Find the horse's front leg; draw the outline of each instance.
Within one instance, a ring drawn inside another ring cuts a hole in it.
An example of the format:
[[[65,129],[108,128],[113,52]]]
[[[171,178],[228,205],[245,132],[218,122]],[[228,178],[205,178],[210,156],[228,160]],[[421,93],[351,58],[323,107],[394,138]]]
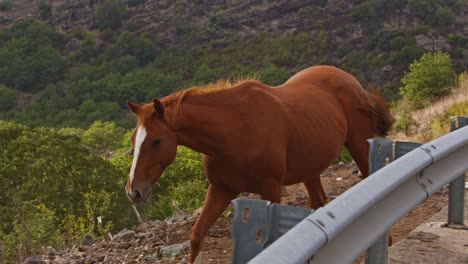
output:
[[[210,185],[203,205],[201,214],[197,221],[192,229],[190,236],[190,255],[189,259],[190,263],[194,263],[201,249],[202,244],[207,233],[209,229],[215,222],[226,208],[229,204],[231,200],[235,198],[239,194],[237,193],[229,192],[218,190],[214,187]]]

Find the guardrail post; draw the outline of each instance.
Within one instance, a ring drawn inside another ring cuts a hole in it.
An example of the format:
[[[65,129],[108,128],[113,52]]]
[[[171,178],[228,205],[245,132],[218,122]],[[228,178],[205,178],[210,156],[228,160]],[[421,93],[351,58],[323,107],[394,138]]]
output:
[[[376,139],[368,140],[370,145],[369,152],[369,174],[371,174],[382,168],[387,164],[399,158],[418,147],[422,144],[418,143],[412,142],[396,142],[393,146],[393,142],[387,139]],[[386,264],[388,261],[388,248],[389,234],[387,231],[386,233],[374,242],[374,243],[366,252],[365,264]]]
[[[378,138],[368,140],[370,145],[369,158],[369,175],[384,167],[385,165],[393,160],[393,142],[387,139]],[[386,264],[388,261],[388,231],[383,236],[376,240],[372,246],[366,251],[365,264]]]
[[[448,227],[457,227],[464,226],[464,211],[465,179],[465,175],[463,174],[455,180],[449,184],[449,195],[448,218]],[[454,131],[462,127],[466,126],[468,122],[467,117],[451,117],[451,131]]]

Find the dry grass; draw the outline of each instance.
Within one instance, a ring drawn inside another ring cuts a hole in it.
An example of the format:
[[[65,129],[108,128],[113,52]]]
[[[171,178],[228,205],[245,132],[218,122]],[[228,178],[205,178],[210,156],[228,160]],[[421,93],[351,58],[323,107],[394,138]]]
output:
[[[466,101],[468,100],[468,72],[467,72],[460,75],[459,80],[459,87],[453,90],[451,94],[447,96],[441,98],[428,107],[414,112],[412,115],[414,119],[420,124],[430,123],[433,118],[438,115],[442,113],[449,107],[454,104]]]
[[[406,141],[427,142],[433,139],[433,134],[431,130],[431,125],[434,120],[445,112],[452,105],[463,102],[468,101],[468,71],[459,75],[459,86],[452,90],[451,94],[440,98],[429,106],[419,110],[415,111],[411,114],[416,124],[411,128],[409,136],[402,133],[393,134],[391,138],[395,140]]]

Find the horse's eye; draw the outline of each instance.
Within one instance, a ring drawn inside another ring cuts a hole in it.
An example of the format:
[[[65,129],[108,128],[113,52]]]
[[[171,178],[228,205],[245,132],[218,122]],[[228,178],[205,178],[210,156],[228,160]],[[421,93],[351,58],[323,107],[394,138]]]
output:
[[[134,149],[132,148],[126,153],[130,156],[133,156],[134,152]]]
[[[152,141],[152,145],[156,147],[158,147],[161,143],[161,139],[156,139]]]

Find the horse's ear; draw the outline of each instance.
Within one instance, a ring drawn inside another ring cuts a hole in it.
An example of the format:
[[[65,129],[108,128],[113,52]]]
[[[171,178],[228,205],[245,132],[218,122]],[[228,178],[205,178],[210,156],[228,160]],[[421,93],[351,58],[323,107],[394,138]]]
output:
[[[127,100],[127,102],[126,102],[129,109],[131,111],[136,114],[139,110],[140,110],[141,106],[137,104],[132,102],[133,101]]]
[[[161,100],[155,99],[153,99],[153,106],[157,114],[160,118],[163,118],[164,116],[164,107],[160,101]]]

